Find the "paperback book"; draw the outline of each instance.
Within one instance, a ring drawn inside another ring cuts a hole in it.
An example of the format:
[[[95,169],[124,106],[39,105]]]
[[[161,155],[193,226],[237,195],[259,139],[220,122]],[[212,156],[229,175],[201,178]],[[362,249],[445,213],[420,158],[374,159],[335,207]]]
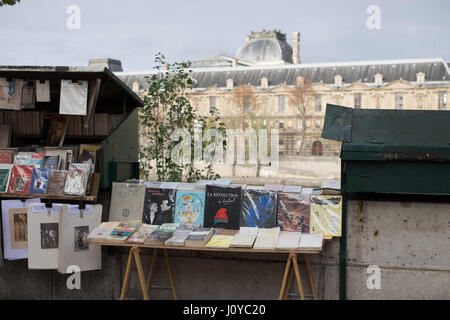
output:
[[[175,201],[175,190],[171,189],[155,188],[145,188],[145,199],[142,219],[143,223],[155,225],[160,225],[166,223],[174,223]]]
[[[240,226],[248,227],[271,228],[276,226],[276,198],[277,193],[274,191],[259,189],[260,190],[244,189],[242,193],[243,194],[241,215],[240,220]]]
[[[258,249],[275,249],[277,245],[278,239],[280,233],[280,229],[281,228],[277,227],[276,228],[264,229],[259,229],[257,237],[255,242],[253,248]]]
[[[256,227],[240,227],[239,231],[236,233],[231,242],[230,247],[252,248],[257,236],[258,232],[258,228]]]
[[[276,248],[278,249],[285,250],[294,249],[298,249],[301,236],[301,232],[285,231],[281,231],[279,235],[279,236]]]
[[[278,203],[277,218],[278,226],[280,226],[281,231],[292,231],[306,233],[310,233],[310,205],[309,196],[298,193],[289,193],[279,192],[278,195]]]
[[[179,224],[175,223],[165,223],[163,224],[158,226],[156,230],[146,239],[144,243],[158,244],[162,244],[172,236]]]
[[[56,195],[63,195],[64,193],[65,183],[66,179],[67,171],[63,170],[51,170],[49,174],[48,184],[47,189],[47,194]]]
[[[143,221],[142,215],[146,188],[143,184],[133,183],[120,183],[114,182],[112,187],[110,208],[109,215],[109,221],[123,221],[130,220]],[[145,220],[144,223],[148,223]]]
[[[207,185],[206,188],[205,209],[204,226],[211,227],[229,229],[235,230],[239,228],[239,222],[242,202],[241,189],[242,191],[242,186],[231,186]]]
[[[158,226],[149,224],[142,223],[126,240],[126,242],[131,243],[143,244],[144,242],[150,235],[152,233],[156,230]]]
[[[10,180],[11,172],[13,165],[11,164],[6,164],[0,163],[0,192],[7,192]]]
[[[180,190],[176,192],[175,218],[174,221],[176,223],[184,224],[186,223],[203,225],[204,220],[205,204],[205,192],[199,191],[184,191]]]
[[[310,195],[311,211],[311,227],[310,233],[319,233],[325,236],[341,237],[342,209],[342,196],[334,195]]]
[[[60,169],[59,164],[60,166],[60,156],[55,156],[45,155],[42,159],[42,168],[43,168],[51,170],[56,170]]]
[[[49,169],[34,168],[32,175],[29,193],[34,194],[44,194],[48,191],[47,190],[49,175]]]
[[[302,249],[321,250],[323,243],[323,235],[321,234],[316,234],[310,233],[312,234],[302,234],[300,239],[299,248]]]
[[[136,220],[132,221],[124,221],[120,223],[115,227],[111,233],[112,239],[116,239],[123,240],[127,239],[132,233],[140,227],[141,223],[140,221]]]
[[[32,174],[34,167],[31,165],[13,165],[11,172],[10,182],[8,192],[13,193],[20,193],[24,194],[29,193],[31,181]]]
[[[192,231],[198,229],[200,225],[184,224],[180,224],[173,233],[172,237],[171,237],[167,240],[166,240],[164,244],[170,246],[185,246],[185,241],[186,239]]]
[[[206,244],[210,239],[214,233],[214,229],[212,228],[199,228],[199,229],[191,231],[188,236],[185,240],[185,246],[188,247],[202,247],[206,245]]]

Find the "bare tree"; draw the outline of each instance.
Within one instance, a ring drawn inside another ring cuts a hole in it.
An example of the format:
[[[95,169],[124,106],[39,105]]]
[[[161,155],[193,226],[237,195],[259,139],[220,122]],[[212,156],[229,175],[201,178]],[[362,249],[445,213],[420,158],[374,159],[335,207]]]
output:
[[[302,122],[302,126],[301,130],[302,134],[302,144],[301,149],[303,154],[304,146],[304,142],[306,134],[307,128],[306,123],[306,119],[313,113],[314,104],[316,93],[313,88],[310,80],[306,78],[299,77],[290,92],[289,99],[290,104],[296,107]]]

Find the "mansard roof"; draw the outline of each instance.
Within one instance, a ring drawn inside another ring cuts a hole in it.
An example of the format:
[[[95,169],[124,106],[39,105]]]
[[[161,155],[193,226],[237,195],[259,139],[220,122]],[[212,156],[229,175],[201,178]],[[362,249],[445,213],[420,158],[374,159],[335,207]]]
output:
[[[233,79],[234,86],[247,85],[260,86],[262,77],[268,77],[269,86],[275,86],[281,84],[293,85],[298,77],[304,77],[315,83],[334,84],[334,76],[342,75],[344,84],[350,84],[358,81],[364,83],[373,83],[376,74],[383,74],[383,82],[391,82],[397,80],[416,82],[417,78],[416,73],[424,72],[426,82],[450,83],[450,68],[442,58],[431,58],[429,59],[386,60],[370,61],[326,63],[293,64],[281,65],[265,65],[226,67],[192,68],[191,76],[194,80],[194,88],[207,88],[212,86],[225,87],[227,79]],[[141,89],[146,89],[148,85],[144,77],[156,71],[143,72],[120,72],[114,73],[131,88],[136,81]]]

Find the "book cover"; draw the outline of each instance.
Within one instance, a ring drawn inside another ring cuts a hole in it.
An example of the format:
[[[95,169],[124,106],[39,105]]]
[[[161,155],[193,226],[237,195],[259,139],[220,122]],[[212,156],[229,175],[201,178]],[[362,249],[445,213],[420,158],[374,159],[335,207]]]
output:
[[[53,170],[59,170],[60,160],[61,159],[60,156],[56,155],[56,156],[45,155],[42,159],[42,165],[41,167],[46,169]]]
[[[312,249],[321,250],[323,243],[323,235],[321,234],[316,234],[312,233],[310,234],[302,234],[300,239],[299,248],[304,249]]]
[[[176,197],[175,214],[174,223],[190,223],[199,224],[203,226],[204,215],[205,209],[205,192],[199,191],[183,191],[181,190],[176,192]]]
[[[187,238],[191,231],[195,230],[199,228],[199,225],[187,224],[180,224],[173,233],[172,237],[171,237],[167,240],[166,240],[164,244],[170,246],[184,246],[186,238]]]
[[[239,228],[239,223],[242,201],[241,193],[242,189],[241,186],[231,186],[209,185],[206,188],[205,206],[204,227],[211,227],[229,229],[235,230]]]
[[[147,242],[154,243],[158,243],[162,244],[172,236],[176,229],[179,225],[178,223],[165,223],[163,224],[158,226],[157,229],[144,241]]]
[[[114,238],[119,238],[124,240],[127,238],[137,230],[138,230],[141,224],[141,222],[137,220],[130,220],[128,221],[124,221],[122,222],[116,227],[112,230],[111,235]]]
[[[11,249],[27,249],[28,247],[27,211],[26,206],[23,208],[15,208],[9,210],[10,234],[10,245]]]
[[[293,231],[305,233],[310,233],[310,205],[309,196],[298,193],[286,193],[282,192],[278,194],[278,198],[277,203],[278,207],[277,214],[277,221],[282,231]]]
[[[254,244],[253,248],[258,249],[274,249],[276,248],[280,232],[280,228],[278,227],[274,227],[276,228],[263,229],[259,229],[257,237]]]
[[[69,150],[65,149],[57,149],[53,147],[45,147],[45,156],[59,156],[60,158],[59,169],[62,170],[67,170],[68,166],[68,162],[73,162],[74,160],[73,158],[72,160],[68,159],[68,154]]]
[[[287,250],[292,249],[298,249],[300,241],[301,236],[301,232],[285,231],[281,231],[279,235],[279,236],[276,248],[279,249],[283,249]]]
[[[157,225],[153,225],[142,223],[126,240],[126,242],[130,243],[134,243],[143,244],[144,242],[150,235],[152,233],[156,230],[158,226]]]
[[[234,236],[232,235],[222,235],[216,234],[212,236],[212,237],[206,245],[205,247],[216,248],[229,248],[232,240]]]
[[[342,212],[342,196],[332,195],[310,195],[310,233],[319,233],[325,236],[330,236],[341,237]]]
[[[109,221],[123,221],[130,220],[143,221],[143,210],[146,190],[145,185],[136,183],[120,183],[114,182],[112,187],[110,208],[109,215]],[[149,224],[151,223],[143,222]]]
[[[85,170],[81,169],[76,169],[72,168],[67,171],[67,172],[65,184],[64,189],[64,193],[68,195],[72,195],[81,196],[85,195],[87,181],[87,173]]]
[[[243,194],[241,215],[240,222],[240,226],[266,228],[272,228],[276,226],[276,192],[262,189],[244,189],[242,193]]]
[[[13,162],[14,152],[11,150],[0,150],[0,163],[3,164],[12,164]]]
[[[23,80],[15,79],[0,78],[0,109],[13,110],[21,110],[22,90],[23,84]]]
[[[4,164],[0,163],[0,192],[7,192],[10,181],[11,172],[13,165],[11,164]]]
[[[103,222],[98,226],[88,235],[88,239],[109,239],[111,238],[111,234],[116,227],[121,223],[119,222]]]
[[[40,168],[42,164],[42,158],[41,158],[37,156],[33,156],[33,154],[32,154],[19,153],[14,156],[14,160],[13,163],[17,165],[30,165],[35,167]]]
[[[34,167],[30,165],[13,165],[11,172],[10,182],[8,192],[13,193],[22,193],[24,194],[29,193],[31,181],[32,174]]]
[[[49,174],[49,176],[47,188],[47,194],[56,195],[63,195],[64,193],[65,183],[67,172],[68,171],[62,170],[51,170]]]
[[[230,247],[235,247],[252,248],[257,236],[258,232],[258,228],[256,227],[241,227],[238,232],[234,236],[230,245]]]
[[[30,193],[32,193],[45,194],[47,190],[49,175],[49,169],[34,168],[32,175],[29,194]]]
[[[145,188],[145,199],[143,213],[143,223],[156,225],[160,225],[166,223],[174,223],[175,201],[175,190],[171,189],[155,188]]]

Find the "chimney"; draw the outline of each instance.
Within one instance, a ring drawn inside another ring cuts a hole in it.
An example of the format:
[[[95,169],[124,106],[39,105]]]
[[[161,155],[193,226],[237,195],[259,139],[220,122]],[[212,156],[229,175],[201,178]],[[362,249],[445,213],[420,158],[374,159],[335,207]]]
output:
[[[268,78],[266,77],[262,77],[261,80],[261,88],[263,89],[267,89],[268,87]]]
[[[424,84],[425,82],[425,73],[421,72],[417,73],[416,75],[417,79],[416,77],[417,84]]]
[[[99,59],[89,59],[89,67],[95,69],[101,69],[103,70],[106,66],[110,71],[115,72],[122,72],[123,70],[121,65],[121,61],[119,60],[108,58],[101,58]]]
[[[232,67],[237,67],[238,63],[238,61],[235,57],[232,61]]]
[[[383,75],[378,73],[374,75],[375,79],[375,85],[381,86],[383,83]]]
[[[226,82],[226,87],[228,90],[232,90],[234,86],[234,82],[233,79],[227,79]]]
[[[292,54],[292,63],[295,64],[300,64],[300,41],[300,33],[298,32],[293,32],[293,40],[292,45],[293,49]]]
[[[342,87],[343,80],[342,75],[335,75],[334,79],[334,83],[335,85],[340,87],[341,85]]]

